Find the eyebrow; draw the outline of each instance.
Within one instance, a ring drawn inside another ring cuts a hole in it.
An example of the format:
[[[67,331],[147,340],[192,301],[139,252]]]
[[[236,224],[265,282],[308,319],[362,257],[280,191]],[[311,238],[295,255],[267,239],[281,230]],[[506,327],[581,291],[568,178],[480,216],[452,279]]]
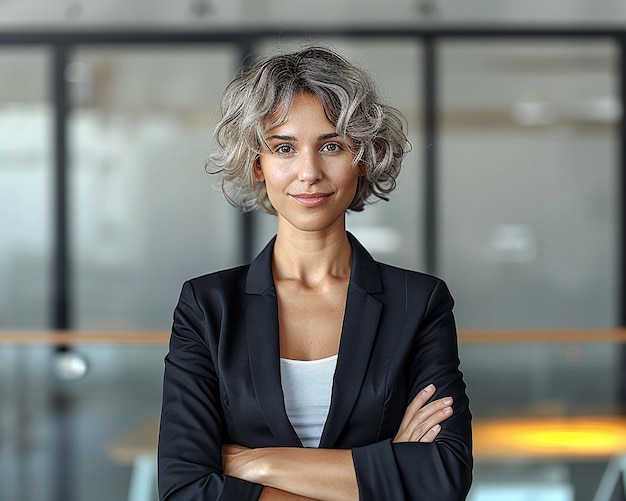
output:
[[[295,141],[297,140],[295,136],[277,135],[272,135],[265,138],[266,141],[272,140]],[[325,140],[341,136],[336,132],[325,134],[319,136],[317,140]]]

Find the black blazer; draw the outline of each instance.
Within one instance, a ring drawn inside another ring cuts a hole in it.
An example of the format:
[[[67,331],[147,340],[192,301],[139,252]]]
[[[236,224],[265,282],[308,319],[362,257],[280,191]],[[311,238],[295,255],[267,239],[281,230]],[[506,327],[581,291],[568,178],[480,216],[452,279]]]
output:
[[[466,497],[472,479],[471,417],[458,357],[456,331],[452,313],[453,301],[444,282],[434,277],[377,263],[352,235],[348,235],[352,246],[352,268],[329,413],[319,447],[351,449],[362,500],[460,500]],[[185,283],[175,312],[169,352],[165,359],[164,391],[158,450],[160,500],[257,500],[263,486],[222,474],[221,445],[228,442],[250,447],[303,446],[286,416],[280,379],[277,300],[271,268],[273,240],[250,265],[205,275]],[[391,443],[409,401],[430,382],[437,387],[435,398],[453,396],[453,416],[444,422],[435,443]]]

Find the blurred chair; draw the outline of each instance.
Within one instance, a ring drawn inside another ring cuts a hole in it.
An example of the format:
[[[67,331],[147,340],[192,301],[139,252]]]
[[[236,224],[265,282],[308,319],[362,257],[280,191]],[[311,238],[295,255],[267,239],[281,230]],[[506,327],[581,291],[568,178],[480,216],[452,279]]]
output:
[[[156,475],[156,448],[159,424],[159,417],[156,416],[131,428],[108,447],[107,454],[112,460],[120,464],[132,466],[128,497],[128,501],[152,501],[158,499]]]

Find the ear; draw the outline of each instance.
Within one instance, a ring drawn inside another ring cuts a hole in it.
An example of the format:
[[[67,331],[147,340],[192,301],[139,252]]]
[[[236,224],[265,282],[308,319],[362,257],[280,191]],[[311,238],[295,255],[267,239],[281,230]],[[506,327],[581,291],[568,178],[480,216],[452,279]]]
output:
[[[253,165],[253,171],[256,179],[260,182],[264,182],[264,177],[261,166],[260,162],[260,158],[257,157],[254,162]]]

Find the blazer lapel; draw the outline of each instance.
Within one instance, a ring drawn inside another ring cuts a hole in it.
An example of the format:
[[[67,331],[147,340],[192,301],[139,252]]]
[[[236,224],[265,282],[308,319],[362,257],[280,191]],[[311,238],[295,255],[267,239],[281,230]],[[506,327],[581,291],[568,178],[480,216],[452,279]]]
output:
[[[348,234],[352,248],[352,266],[339,350],[337,365],[334,377],[330,408],[319,447],[334,447],[348,419],[360,392],[366,373],[375,339],[383,304],[372,295],[383,291],[378,268],[371,256],[352,235]],[[286,414],[280,376],[280,354],[277,298],[272,273],[271,263],[274,241],[273,239],[250,265],[246,283],[245,327],[252,378],[257,400],[269,428],[280,445],[297,447],[302,445]]]
[[[375,339],[383,304],[371,294],[382,292],[382,285],[377,265],[370,255],[350,233],[349,235],[352,246],[352,268],[336,369],[334,377],[330,409],[322,435],[320,447],[334,447],[348,419],[360,392],[366,373]]]
[[[302,446],[300,441],[286,414],[280,376],[280,355],[277,299],[271,269],[271,260],[274,241],[273,239],[251,264],[247,275],[246,288],[245,326],[248,349],[248,355],[254,388],[259,406],[270,430],[279,444],[287,446]]]

